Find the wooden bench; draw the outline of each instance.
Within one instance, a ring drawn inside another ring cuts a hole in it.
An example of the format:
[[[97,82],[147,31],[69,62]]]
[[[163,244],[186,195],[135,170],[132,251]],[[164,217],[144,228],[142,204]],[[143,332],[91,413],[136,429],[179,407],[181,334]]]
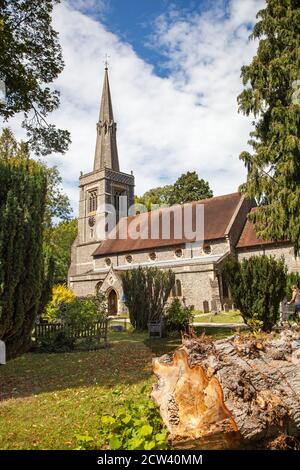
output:
[[[295,316],[295,304],[289,304],[282,302],[280,306],[280,320],[284,322],[296,321]]]
[[[159,321],[149,321],[148,323],[148,327],[149,337],[154,337],[161,338],[163,335],[163,323],[162,319],[161,321],[157,320]]]

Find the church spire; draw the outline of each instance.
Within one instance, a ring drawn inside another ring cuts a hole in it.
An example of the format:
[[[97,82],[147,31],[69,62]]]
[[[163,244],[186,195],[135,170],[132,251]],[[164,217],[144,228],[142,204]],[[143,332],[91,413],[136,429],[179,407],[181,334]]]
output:
[[[108,68],[106,63],[100,111],[99,118],[97,125],[97,135],[94,165],[94,171],[100,169],[109,168],[119,172],[119,166],[116,136],[116,124],[114,121],[108,74]]]

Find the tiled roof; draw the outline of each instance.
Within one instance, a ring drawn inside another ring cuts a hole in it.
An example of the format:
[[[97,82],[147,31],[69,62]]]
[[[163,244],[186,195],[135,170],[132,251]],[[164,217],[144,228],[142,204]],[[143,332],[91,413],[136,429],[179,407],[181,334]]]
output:
[[[123,218],[119,221],[116,230],[117,236],[113,239],[109,238],[102,242],[94,252],[94,256],[99,256],[117,253],[131,252],[141,250],[154,249],[158,247],[164,247],[184,244],[193,240],[187,240],[183,235],[179,238],[174,235],[174,215],[171,208],[164,208],[154,211],[140,214],[133,217]],[[204,204],[204,240],[209,241],[224,238],[232,218],[241,201],[242,197],[239,193],[233,193],[231,194],[215,197],[209,199],[188,203],[180,206],[182,211],[184,207],[190,206],[193,216],[193,227],[195,227],[196,206],[200,204]],[[162,213],[169,210],[171,219],[170,230],[170,236],[166,239],[159,237],[158,239],[144,238],[140,236],[135,239],[128,236],[122,239],[117,235],[125,229],[125,233],[128,233],[127,226],[133,222],[135,226],[138,226],[140,233],[146,232],[150,233],[150,213],[151,215],[151,224],[156,223],[160,228],[161,234],[162,221]]]
[[[255,232],[254,225],[253,223],[248,220],[247,220],[244,227],[236,247],[239,248],[253,247],[263,245],[268,245],[276,243],[276,241],[269,239],[271,240],[264,240],[257,237]],[[288,241],[286,240],[284,241],[280,241],[280,243],[287,243]],[[256,208],[252,208],[251,212],[256,210]]]

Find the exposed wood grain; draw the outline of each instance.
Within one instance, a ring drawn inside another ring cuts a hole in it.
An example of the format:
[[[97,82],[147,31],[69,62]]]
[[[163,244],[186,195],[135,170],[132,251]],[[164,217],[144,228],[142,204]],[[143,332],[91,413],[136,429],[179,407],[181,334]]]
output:
[[[290,435],[300,435],[300,362],[298,358],[300,351],[300,334],[296,331],[286,330],[276,337],[271,335],[258,338],[249,334],[236,335],[226,339],[213,342],[204,337],[184,340],[181,348],[172,355],[154,359],[153,370],[158,379],[152,391],[152,396],[160,408],[161,415],[170,432],[173,443],[178,447],[193,443],[195,447],[200,446],[210,448],[225,448],[236,447],[238,442],[267,438],[285,432]]]

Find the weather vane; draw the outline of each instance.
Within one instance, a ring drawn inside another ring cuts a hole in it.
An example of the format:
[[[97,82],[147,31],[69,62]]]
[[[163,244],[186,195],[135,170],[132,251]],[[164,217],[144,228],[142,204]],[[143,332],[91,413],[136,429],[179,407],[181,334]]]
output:
[[[109,58],[111,57],[107,54],[105,54],[105,60],[104,65],[105,63],[105,68],[107,71],[109,63],[108,62],[108,58]]]

